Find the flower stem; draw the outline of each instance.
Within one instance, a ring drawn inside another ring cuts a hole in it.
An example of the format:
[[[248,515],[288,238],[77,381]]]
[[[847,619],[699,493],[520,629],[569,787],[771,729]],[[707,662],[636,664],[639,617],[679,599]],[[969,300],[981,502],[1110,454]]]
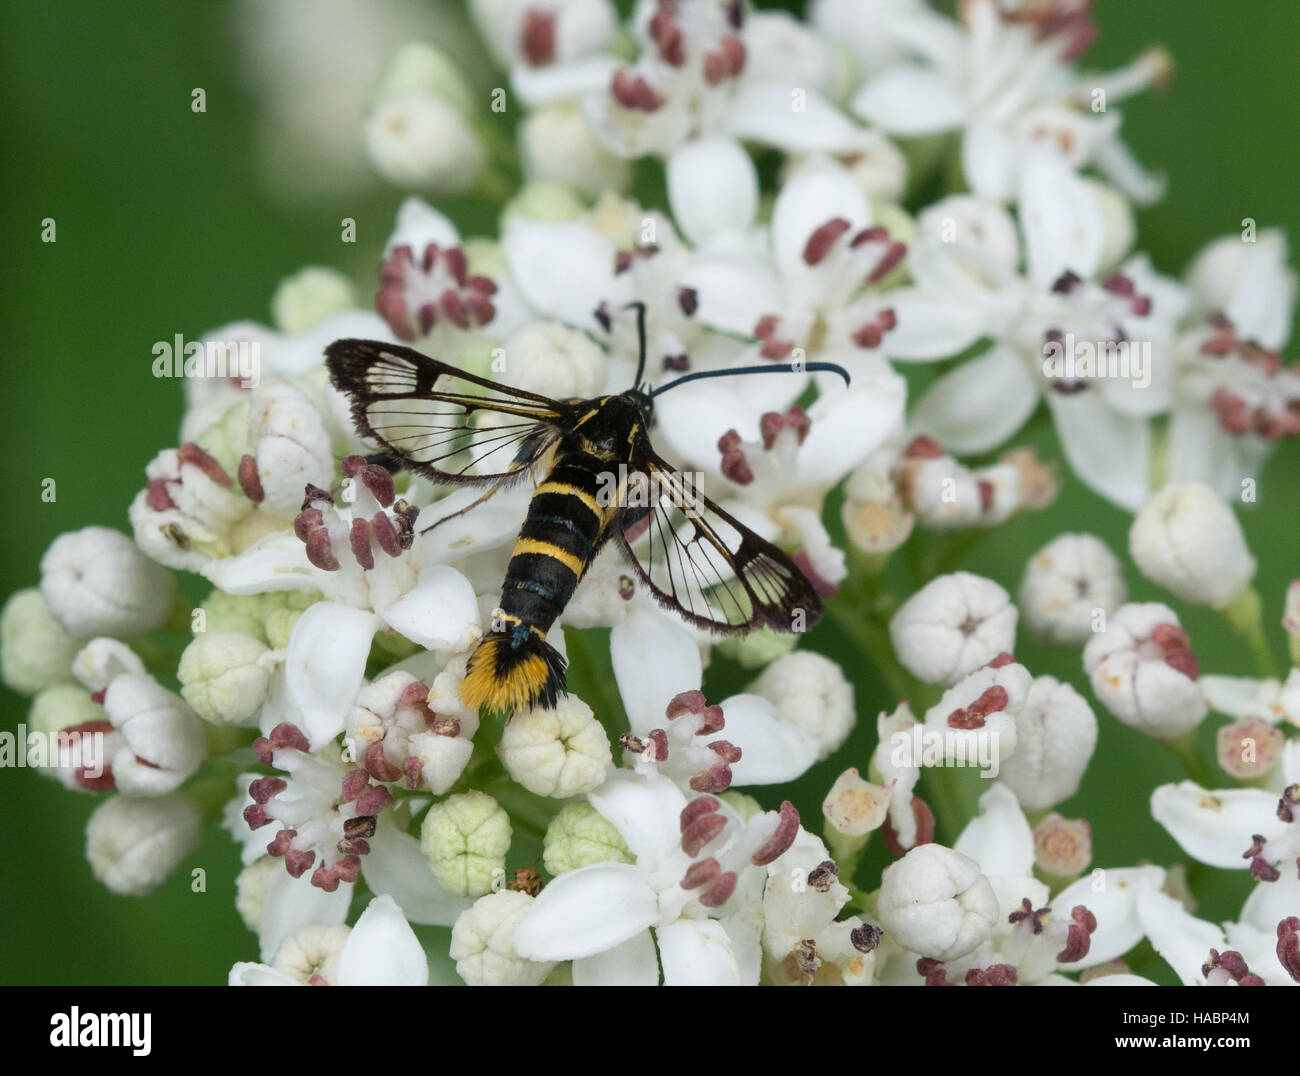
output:
[[[1232,630],[1244,639],[1251,651],[1257,672],[1263,679],[1277,679],[1278,667],[1262,625],[1262,602],[1254,588],[1248,586],[1220,611]]]
[[[589,643],[587,630],[565,628],[564,636],[570,670],[584,689],[580,694],[592,707],[608,730],[615,733],[631,729],[616,683],[610,659],[606,657],[603,669],[598,667],[598,658]],[[608,647],[602,647],[601,652],[608,654]]]
[[[1214,780],[1208,767],[1201,757],[1197,746],[1195,730],[1173,740],[1165,741],[1165,746],[1171,750],[1184,764],[1188,777],[1201,787],[1206,789],[1214,787]]]

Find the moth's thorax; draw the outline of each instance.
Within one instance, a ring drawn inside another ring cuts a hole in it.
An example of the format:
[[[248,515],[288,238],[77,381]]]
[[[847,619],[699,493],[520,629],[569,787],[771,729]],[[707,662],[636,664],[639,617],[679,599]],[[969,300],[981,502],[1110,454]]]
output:
[[[575,405],[574,420],[564,439],[562,450],[580,451],[606,462],[629,461],[636,447],[646,437],[652,414],[652,408],[648,397],[634,390],[621,394],[600,397]]]

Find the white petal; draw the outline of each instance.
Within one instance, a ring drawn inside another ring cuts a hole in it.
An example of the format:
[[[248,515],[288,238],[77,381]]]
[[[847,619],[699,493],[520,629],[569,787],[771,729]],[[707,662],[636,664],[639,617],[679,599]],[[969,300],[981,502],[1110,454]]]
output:
[[[1191,781],[1159,786],[1151,795],[1151,813],[1189,855],[1201,862],[1224,869],[1247,869],[1251,863],[1243,855],[1255,834],[1274,840],[1284,834],[1287,824],[1277,818],[1277,794],[1255,789],[1228,789],[1207,791]]]
[[[656,423],[659,435],[683,461],[694,464],[715,474],[719,473],[721,457],[718,440],[731,429],[736,429],[744,440],[757,439],[759,415],[734,393],[717,382],[706,381],[680,391],[666,394],[656,404]]]
[[[688,239],[698,246],[704,244],[712,237],[727,233],[743,233],[755,220],[758,198],[758,178],[752,159],[734,139],[718,137],[691,142],[674,153],[667,163],[667,179],[670,205],[675,220]]]
[[[418,585],[381,613],[385,622],[405,637],[428,649],[464,650],[481,635],[477,600],[473,587],[459,571],[446,564],[424,569],[420,576]]]
[[[411,247],[418,261],[428,244],[434,243],[441,247],[455,247],[460,245],[459,233],[450,219],[418,197],[410,196],[403,201],[397,213],[395,227],[384,248],[386,258],[396,246],[406,245]]]
[[[714,920],[680,920],[659,928],[657,934],[665,984],[669,986],[728,986],[743,985],[739,966],[731,949],[730,939],[721,924]]]
[[[868,82],[852,101],[852,110],[885,130],[895,134],[914,136],[947,130],[962,124],[966,109],[960,92],[950,79],[941,74],[915,67],[899,66]]]
[[[517,96],[532,108],[549,102],[575,100],[587,94],[606,90],[618,65],[617,61],[603,57],[589,57],[568,62],[536,67],[524,64],[515,65],[511,73],[511,86]]]
[[[318,585],[306,556],[304,543],[290,532],[277,532],[266,536],[236,556],[213,561],[203,567],[202,574],[224,592],[239,595],[281,590],[312,590]]]
[[[339,959],[338,974],[339,984],[347,986],[381,985],[400,986],[428,986],[428,961],[419,941],[395,901],[389,896],[379,896],[372,900],[357,922],[344,945]]]
[[[373,635],[383,622],[373,613],[331,602],[319,602],[307,608],[293,627],[288,644],[284,668],[287,693],[290,703],[301,716],[302,724],[314,750],[341,733],[344,720],[361,685]]]
[[[1179,901],[1157,890],[1147,889],[1140,893],[1138,899],[1138,913],[1144,932],[1157,952],[1176,972],[1184,985],[1197,985],[1204,982],[1200,968],[1207,961],[1211,947],[1223,950],[1226,946],[1223,933],[1217,926],[1191,916]]]
[[[1099,394],[1086,390],[1077,394],[1064,396],[1056,392],[1046,393],[1064,454],[1074,472],[1086,486],[1111,502],[1135,512],[1147,499],[1150,450],[1150,427],[1145,419],[1122,413],[1108,406]]]
[[[685,267],[679,279],[680,285],[695,288],[699,305],[695,316],[701,323],[726,332],[748,336],[752,334],[760,317],[781,310],[783,297],[780,283],[767,268],[752,258],[718,254],[696,258]]]
[[[657,894],[640,869],[626,864],[597,864],[561,874],[545,887],[515,930],[514,946],[519,955],[537,961],[560,961],[592,956],[618,946],[646,930],[658,917]]]
[[[650,931],[646,929],[630,939],[606,951],[593,956],[574,960],[572,968],[574,986],[657,986],[659,982],[659,966],[654,941]]]
[[[773,704],[762,696],[742,694],[727,698],[722,704],[725,727],[716,739],[728,741],[741,749],[742,758],[731,766],[733,782],[736,786],[785,783],[801,776],[818,760],[818,744],[795,726],[781,720]]]
[[[787,279],[810,271],[802,257],[808,240],[815,230],[835,218],[847,219],[852,227],[861,227],[871,222],[871,210],[866,195],[848,170],[828,160],[814,158],[805,163],[786,183],[774,204],[771,226],[776,262]]]
[[[1275,932],[1279,921],[1293,915],[1300,915],[1300,880],[1295,871],[1284,871],[1281,878],[1274,882],[1259,882],[1242,907],[1240,921],[1261,930]]]
[[[849,390],[818,398],[810,410],[812,423],[805,441],[799,451],[799,475],[813,488],[833,483],[864,460],[885,442],[901,433],[907,388],[906,380],[891,371],[877,377],[857,378]],[[836,361],[837,355],[827,355],[827,361]]]
[[[332,894],[311,884],[309,874],[294,879],[284,871],[277,871],[269,883],[262,905],[259,927],[260,952],[264,960],[271,960],[283,941],[301,927],[309,924],[332,926],[346,922],[354,883],[341,883]]]
[[[975,343],[984,332],[984,319],[979,308],[946,299],[935,298],[916,288],[905,288],[889,293],[888,302],[897,319],[896,328],[886,335],[883,347],[890,358],[902,360],[930,360],[944,358],[958,354]]]
[[[595,327],[594,312],[598,305],[613,294],[614,247],[606,238],[587,224],[578,222],[542,223],[512,220],[502,243],[513,275],[527,301],[541,312],[584,330]]]
[[[829,152],[846,152],[865,144],[871,136],[814,90],[770,84],[750,83],[742,86],[733,101],[727,124],[730,133],[741,139],[772,145],[792,153]]]
[[[369,840],[370,851],[362,860],[365,883],[375,895],[392,897],[403,910],[410,922],[441,926],[452,926],[459,915],[473,904],[471,899],[449,895],[438,885],[416,838],[398,829],[390,817],[391,811],[380,814],[376,834]]]
[[[241,962],[233,966],[228,978],[228,986],[297,986],[302,985],[295,979],[265,964]]]
[[[1053,155],[1036,155],[1026,169],[1022,181],[1019,207],[1030,277],[1042,287],[1049,287],[1068,269],[1086,280],[1095,274],[1103,250],[1104,226],[1100,204],[1088,185]]]
[[[687,802],[686,797],[671,779],[658,775],[643,776],[629,771],[615,770],[599,788],[588,794],[588,800],[595,809],[616,827],[641,867],[653,870],[676,850],[680,841],[680,815]]]
[[[982,197],[998,201],[1008,201],[1015,197],[1015,181],[1022,159],[1022,148],[1005,129],[992,122],[975,120],[968,125],[963,135],[962,148],[963,170],[971,190]]]
[[[1164,884],[1166,873],[1161,867],[1145,866],[1136,868],[1096,869],[1066,888],[1053,899],[1052,904],[1055,913],[1067,918],[1072,908],[1079,905],[1087,907],[1097,919],[1097,928],[1091,938],[1089,952],[1085,958],[1069,967],[1078,968],[1089,967],[1122,956],[1141,940],[1144,930],[1138,916],[1137,903],[1141,892],[1158,889]]]
[[[1174,408],[1170,424],[1169,457],[1171,462],[1169,482],[1205,482],[1226,499],[1233,500],[1241,495],[1243,479],[1257,477],[1269,452],[1268,442],[1253,434],[1234,436],[1223,431],[1214,413],[1205,406],[1186,406]]]
[[[993,785],[980,798],[980,814],[967,825],[953,846],[954,850],[975,860],[985,875],[1027,876],[1032,874],[1034,862],[1034,842],[1033,833],[1014,793],[1003,785]]]
[[[1002,444],[1020,429],[1036,409],[1039,398],[1038,386],[1018,356],[1005,347],[994,347],[980,356],[966,361],[931,384],[913,410],[911,429],[934,436],[945,449],[959,455],[983,453]]]
[[[642,608],[611,630],[610,655],[617,684],[634,734],[643,735],[665,723],[667,704],[679,693],[699,689],[702,681],[702,667],[699,649],[694,640],[681,624],[654,610]]]

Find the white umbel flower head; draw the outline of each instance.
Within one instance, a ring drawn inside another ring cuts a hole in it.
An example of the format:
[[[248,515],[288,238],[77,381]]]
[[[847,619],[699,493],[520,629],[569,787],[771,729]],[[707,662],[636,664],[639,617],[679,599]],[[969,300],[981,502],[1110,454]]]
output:
[[[51,613],[39,589],[28,588],[14,592],[6,601],[0,615],[0,672],[6,685],[22,694],[30,695],[50,686],[71,680],[71,664],[79,645]]]
[[[887,936],[907,949],[933,959],[948,960],[968,954],[990,938],[999,918],[998,900],[992,886],[975,861],[941,845],[931,843],[918,846],[884,870],[876,911]]]
[[[950,686],[1003,653],[1013,651],[1018,614],[1006,591],[995,582],[965,571],[937,577],[914,595],[891,617],[889,631],[897,657],[910,672],[928,683]]]
[[[58,536],[41,559],[41,592],[52,615],[73,637],[84,638],[99,635],[123,637],[144,633],[160,626],[169,614],[175,582],[171,573],[145,556],[129,538],[110,528],[92,526]]]
[[[542,982],[554,966],[554,962],[536,961],[520,956],[514,948],[513,933],[532,905],[534,899],[525,893],[508,890],[502,890],[482,897],[458,917],[452,929],[450,955],[457,963],[457,972],[470,986],[535,986]]]
[[[1106,630],[1096,635],[1084,648],[1083,661],[1098,700],[1119,720],[1158,739],[1171,741],[1196,727],[1209,711],[1199,680],[1199,667],[1190,649],[1190,642],[1173,610],[1160,603],[1130,604],[1121,607],[1108,621]]]
[[[810,651],[798,650],[774,660],[746,690],[772,701],[781,720],[797,728],[817,744],[819,760],[826,758],[841,746],[852,730],[856,721],[853,687],[836,663],[823,655]]]
[[[515,713],[503,731],[498,752],[507,771],[513,779],[535,794],[563,799],[589,792],[601,784],[613,760],[608,736],[588,705],[574,695],[567,695],[551,710],[537,708]]]
[[[1143,575],[1187,601],[1221,608],[1227,605],[1252,581],[1257,563],[1248,550],[1241,527],[1232,511],[1209,486],[1199,482],[1165,486],[1137,513],[1129,534],[1130,551]]]
[[[1028,811],[1042,811],[1067,799],[1076,792],[1096,746],[1098,730],[1096,719],[1087,703],[1069,683],[1060,682],[1048,675],[1034,680],[1025,703],[1017,715],[1017,744],[1014,756],[1004,761],[1000,776],[1016,795],[1022,808]]]
[[[198,634],[182,654],[177,674],[181,687],[181,694],[199,716],[211,724],[246,726],[254,723],[267,696],[272,675],[277,665],[272,651],[251,635],[235,631],[212,631]]]
[[[182,794],[172,795],[143,799],[118,795],[102,803],[89,818],[86,833],[86,856],[95,877],[113,892],[128,896],[141,896],[157,888],[200,845],[201,815],[199,808]]]
[[[1049,643],[1062,646],[1082,646],[1091,636],[1097,609],[1108,615],[1126,601],[1127,591],[1119,561],[1100,539],[1089,533],[1061,534],[1033,555],[1026,566],[1017,597],[1018,606],[1031,633]]]

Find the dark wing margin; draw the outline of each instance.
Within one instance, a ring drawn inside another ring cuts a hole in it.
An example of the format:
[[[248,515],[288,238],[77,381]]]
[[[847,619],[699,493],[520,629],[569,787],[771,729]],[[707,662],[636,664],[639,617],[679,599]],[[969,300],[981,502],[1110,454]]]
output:
[[[541,395],[513,389],[463,371],[408,348],[379,341],[342,338],[324,349],[332,384],[349,398],[354,425],[361,436],[372,439],[418,474],[440,483],[485,483],[512,480],[524,474],[557,440],[566,414],[564,406]],[[465,385],[478,387],[482,392],[465,391]]]
[[[630,477],[624,507],[613,525],[614,535],[639,575],[660,602],[697,627],[721,633],[741,633],[764,626],[783,632],[807,630],[820,617],[824,605],[812,584],[786,553],[762,538],[700,493],[691,480],[654,455],[647,455],[642,470]]]

